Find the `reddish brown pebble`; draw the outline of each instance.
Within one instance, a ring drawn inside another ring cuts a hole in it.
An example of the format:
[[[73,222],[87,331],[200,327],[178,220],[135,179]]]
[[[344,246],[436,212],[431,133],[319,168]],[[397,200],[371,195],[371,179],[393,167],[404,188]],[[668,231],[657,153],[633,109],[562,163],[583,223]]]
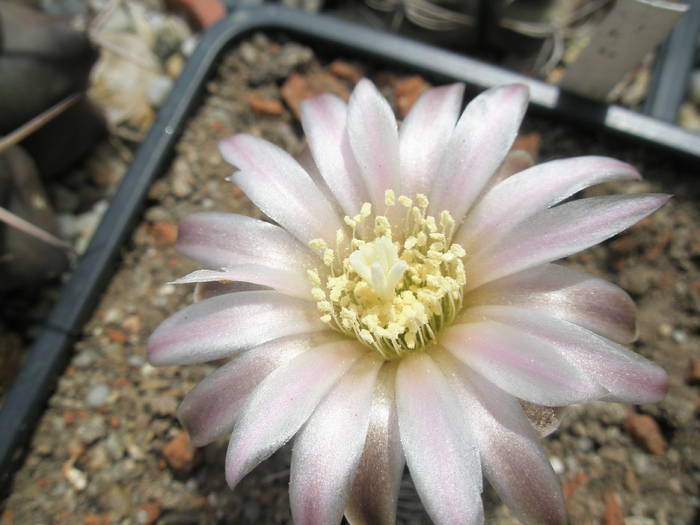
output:
[[[688,371],[686,378],[687,382],[691,384],[700,384],[700,358],[690,358],[689,362]]]
[[[122,329],[131,334],[135,334],[139,332],[141,328],[142,324],[142,319],[140,315],[134,314],[125,318],[121,325]]]
[[[403,118],[407,115],[409,111],[413,106],[422,93],[426,91],[431,86],[420,76],[416,75],[398,81],[395,86],[395,92],[399,114]]]
[[[120,330],[111,328],[106,328],[103,333],[113,342],[122,344],[126,342],[128,338],[127,334]]]
[[[178,233],[177,225],[163,221],[159,221],[152,224],[150,228],[150,232],[156,244],[163,247],[172,245],[176,242]]]
[[[670,230],[661,230],[654,244],[650,249],[646,251],[645,256],[646,259],[652,261],[656,259],[663,254],[672,237],[672,234]]]
[[[64,411],[63,414],[63,418],[64,422],[66,425],[70,425],[74,423],[76,418],[76,416],[75,412],[71,411]]]
[[[146,525],[150,525],[156,522],[156,521],[160,516],[162,512],[162,508],[161,504],[155,501],[148,501],[140,506],[139,509],[140,510],[139,523],[142,523]]]
[[[192,446],[187,433],[181,430],[171,441],[166,444],[163,450],[163,454],[169,466],[175,470],[181,472],[189,472],[197,463],[199,459],[198,451]]]
[[[541,144],[541,135],[536,132],[518,135],[511,149],[514,150],[523,150],[528,152],[535,160],[538,157]]]
[[[223,4],[220,0],[166,0],[166,4],[169,9],[185,13],[195,27],[200,28],[206,28],[212,25],[226,15],[226,10]]]
[[[120,387],[128,385],[130,382],[128,378],[126,377],[119,377],[112,382],[112,386],[117,388]]]
[[[330,63],[329,68],[330,71],[337,76],[343,79],[356,83],[365,76],[362,68],[358,66],[345,61],[337,60],[337,59]]]
[[[84,521],[85,525],[99,525],[108,524],[112,522],[109,514],[89,514],[85,516]]]
[[[606,494],[606,505],[603,516],[603,525],[624,525],[624,517],[623,510],[614,492],[608,491]]]
[[[109,423],[110,427],[116,429],[120,427],[121,423],[120,424],[120,419],[116,416],[111,416],[109,419]]]
[[[51,479],[47,476],[43,476],[36,481],[36,485],[40,488],[44,489],[45,488],[51,483]]]
[[[340,80],[331,74],[326,72],[317,72],[303,75],[298,73],[294,73],[289,76],[281,88],[282,95],[286,103],[292,110],[298,119],[300,116],[300,107],[303,100],[325,93],[332,93],[337,95],[346,100],[349,95],[348,89]]]
[[[250,92],[247,97],[247,101],[252,110],[258,115],[269,116],[282,116],[284,109],[280,101],[273,99],[267,99],[254,92]]]
[[[587,481],[587,477],[585,473],[581,472],[564,482],[562,486],[562,490],[565,502],[569,501],[578,487],[582,485]]]
[[[0,518],[0,522],[4,525],[10,525],[14,523],[14,515],[13,511],[9,509],[5,509],[2,513],[2,515]]]
[[[623,422],[623,429],[634,439],[637,444],[649,452],[658,455],[663,454],[667,447],[667,443],[663,436],[656,422],[651,416],[644,414],[630,413]]]

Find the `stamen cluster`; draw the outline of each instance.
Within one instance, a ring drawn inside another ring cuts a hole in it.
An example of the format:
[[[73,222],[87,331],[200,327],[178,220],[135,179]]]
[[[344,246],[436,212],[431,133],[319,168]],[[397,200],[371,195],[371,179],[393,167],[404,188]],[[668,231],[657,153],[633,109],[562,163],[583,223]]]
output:
[[[396,198],[392,189],[385,192],[386,208],[383,215],[373,215],[371,203],[364,203],[359,214],[354,217],[345,217],[346,231],[338,229],[334,249],[321,239],[312,240],[309,245],[319,253],[327,270],[311,269],[308,274],[321,319],[335,330],[355,338],[379,352],[386,359],[395,359],[435,341],[441,328],[451,322],[462,307],[463,291],[466,279],[463,261],[466,252],[459,244],[450,242],[456,223],[448,211],[442,211],[437,219],[427,213],[429,202],[425,195],[419,194],[413,199],[403,196]]]

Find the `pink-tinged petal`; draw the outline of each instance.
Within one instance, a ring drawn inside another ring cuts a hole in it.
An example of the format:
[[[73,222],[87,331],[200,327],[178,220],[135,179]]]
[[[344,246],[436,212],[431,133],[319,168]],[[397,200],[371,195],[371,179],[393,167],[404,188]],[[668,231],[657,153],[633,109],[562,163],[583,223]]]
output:
[[[327,525],[341,522],[346,501],[357,465],[361,456],[367,431],[376,377],[383,361],[377,353],[369,352],[354,365],[338,382],[319,405],[296,437],[292,453],[290,483],[290,499],[293,519],[295,523]]]
[[[324,330],[327,326],[320,321],[313,303],[283,295],[274,291],[261,290],[235,293],[213,297],[188,306],[161,323],[151,335],[147,349],[150,362],[156,365],[190,364],[218,359],[281,337]]]
[[[490,190],[469,213],[457,234],[455,239],[469,253],[475,253],[485,249],[502,238],[523,220],[542,210],[558,203],[589,186],[613,180],[635,179],[640,177],[636,170],[628,164],[606,157],[589,156],[552,161],[532,167],[508,178]]]
[[[363,451],[350,492],[345,513],[348,520],[352,525],[394,525],[396,521],[396,510],[400,485],[405,462],[400,440],[395,400],[396,363],[386,362],[380,371],[376,382],[370,414],[369,425]]]
[[[218,144],[223,157],[242,171],[233,174],[232,179],[260,209],[303,243],[316,238],[322,238],[332,244],[335,240],[335,233],[343,225],[332,205],[314,183],[309,176],[290,155],[278,147],[262,139],[244,134],[239,134],[225,139]]]
[[[349,144],[363,178],[370,199],[375,209],[383,209],[385,189],[393,189],[398,195],[401,190],[399,171],[399,144],[397,124],[392,110],[385,98],[380,94],[372,82],[363,78],[356,86],[350,97],[347,116],[347,129]]]
[[[530,402],[548,406],[560,406],[598,399],[606,395],[606,390],[595,382],[590,381],[590,377],[550,345],[544,344],[542,340],[496,322],[490,321],[488,316],[482,315],[475,322],[453,325],[441,333],[439,342],[455,356],[490,381],[512,395]]]
[[[353,217],[359,212],[362,204],[367,201],[367,194],[362,176],[352,154],[346,134],[347,106],[343,100],[333,94],[324,94],[304,101],[301,106],[301,120],[311,152],[321,175],[346,215]]]
[[[300,243],[287,232],[278,226],[257,219],[235,214],[211,212],[202,212],[186,216],[180,223],[176,248],[182,253],[210,267],[218,269],[240,264],[260,264],[276,268],[291,270],[309,267],[318,261],[306,246]]]
[[[274,289],[284,294],[303,299],[314,300],[310,293],[311,285],[302,268],[293,271],[252,264],[233,265],[223,271],[209,270],[197,270],[172,282],[176,284],[181,284],[220,281],[242,281],[269,287]]]
[[[504,306],[470,308],[474,318],[488,318],[507,325],[527,337],[534,337],[580,369],[590,381],[598,383],[610,393],[604,399],[619,402],[640,404],[660,401],[665,395],[668,385],[668,376],[662,368],[641,356],[594,333],[569,322],[553,319],[544,314],[527,309]]]
[[[200,283],[196,283],[193,295],[193,301],[198,302],[213,297],[226,294],[247,291],[256,291],[270,289],[266,287],[254,284],[242,282],[225,283],[217,282],[202,282]]]
[[[299,354],[312,348],[312,336],[304,335],[281,338],[255,348],[237,357],[201,381],[184,399],[178,409],[178,417],[189,434],[194,446],[202,446],[231,431],[235,419],[248,396],[258,384],[274,370],[290,361]]]
[[[456,393],[479,448],[482,467],[485,475],[502,500],[524,524],[566,524],[566,516],[563,498],[559,484],[535,432],[517,400],[477,374],[444,351],[439,351],[435,357],[450,385]]]
[[[464,303],[468,305],[507,305],[525,308],[544,313],[552,317],[574,323],[615,341],[621,343],[630,343],[636,339],[636,308],[634,302],[624,290],[607,281],[579,271],[555,264],[545,264],[488,283],[466,294]]]
[[[483,511],[480,493],[482,489],[482,473],[476,444],[454,394],[449,387],[439,368],[425,352],[417,352],[409,355],[400,362],[397,372],[396,383],[397,408],[400,436],[408,466],[417,491],[431,519],[437,524],[473,524],[483,522]]]
[[[367,352],[367,348],[354,341],[345,340],[326,344],[302,353],[286,365],[272,372],[253,392],[243,408],[239,417],[235,423],[226,458],[226,480],[232,488],[258,464],[287,442],[307,420],[321,400],[344,373],[361,357]]]
[[[418,99],[401,125],[399,134],[400,168],[403,194],[412,197],[419,193],[428,194],[432,180],[439,167],[445,148],[457,122],[464,92],[464,84],[452,84],[452,85],[429,89]]]
[[[559,407],[548,407],[528,402],[523,400],[518,400],[526,416],[529,420],[533,427],[540,437],[546,437],[558,429],[560,425],[561,421],[560,417],[564,409]]]
[[[515,139],[527,106],[528,96],[528,88],[524,85],[517,84],[487,90],[472,100],[463,112],[447,145],[430,197],[430,211],[435,216],[443,210],[449,210],[458,224],[506,157]]]
[[[472,278],[467,284],[469,290],[495,279],[570,255],[610,238],[656,210],[668,200],[669,196],[661,194],[642,194],[638,195],[617,195],[582,199],[566,203],[540,212],[524,221],[509,234],[486,250],[469,259],[467,271]]]

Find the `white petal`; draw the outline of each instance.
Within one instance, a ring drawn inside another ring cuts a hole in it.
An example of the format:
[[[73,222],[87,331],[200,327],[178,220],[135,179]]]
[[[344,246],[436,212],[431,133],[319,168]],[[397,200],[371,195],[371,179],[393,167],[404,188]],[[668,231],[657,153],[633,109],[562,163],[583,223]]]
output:
[[[303,101],[301,105],[301,120],[308,143],[316,164],[323,178],[346,215],[352,217],[359,213],[362,204],[368,200],[367,194],[362,176],[351,152],[346,132],[347,106],[343,100],[333,94],[325,94]]]
[[[243,264],[229,267],[223,271],[207,270],[197,270],[172,282],[176,284],[225,281],[243,281],[272,288],[284,294],[303,299],[313,300],[311,293],[311,285],[301,267],[293,271],[252,264]]]
[[[307,420],[321,400],[342,375],[366,352],[367,348],[354,341],[344,340],[323,345],[300,354],[288,364],[272,372],[250,396],[234,426],[226,457],[226,480],[232,488],[258,464],[287,442]]]
[[[644,357],[574,324],[564,321],[553,319],[544,314],[527,309],[504,306],[470,308],[471,315],[475,318],[487,318],[506,324],[525,336],[533,336],[579,368],[590,381],[602,385],[609,393],[605,400],[639,404],[656,402],[664,398],[668,385],[668,379],[664,370]]]
[[[398,195],[401,190],[399,174],[399,145],[397,124],[392,110],[385,98],[380,94],[372,82],[363,78],[356,86],[352,93],[348,104],[347,127],[349,143],[361,173],[371,201],[376,210],[384,208],[384,194],[386,189],[393,189]]]
[[[482,480],[481,468],[476,444],[454,395],[436,364],[423,352],[416,352],[409,355],[400,362],[396,380],[397,407],[400,435],[407,463],[418,494],[432,520],[437,524],[473,524],[483,522],[483,511],[481,498]]]
[[[319,405],[295,439],[292,455],[290,483],[290,499],[293,519],[295,523],[326,525],[340,522],[354,474],[362,452],[368,427],[370,411],[376,378],[383,361],[376,353],[370,352],[358,361],[338,382]]]
[[[639,194],[635,195],[617,195],[576,200],[540,212],[523,222],[507,236],[487,249],[468,260],[468,273],[472,278],[467,284],[467,289],[474,289],[479,285],[501,277],[570,255],[610,238],[656,210],[668,200],[669,196],[658,194]]]
[[[400,168],[402,183],[402,193],[412,198],[419,193],[428,194],[432,180],[439,167],[443,155],[458,118],[464,91],[464,84],[452,84],[452,85],[429,89],[418,99],[401,125],[399,137],[400,145]]]
[[[527,106],[528,88],[524,85],[517,84],[487,90],[472,100],[463,112],[449,141],[436,178],[430,198],[430,213],[437,216],[442,210],[449,210],[458,224],[472,204],[506,157],[515,138]]]
[[[481,315],[483,321],[453,325],[441,333],[439,341],[450,352],[484,377],[512,395],[530,402],[548,406],[562,406],[601,398],[607,393],[605,389],[590,380],[590,377],[564,357],[555,349],[538,339],[499,323],[490,321],[488,317]]]
[[[523,523],[542,524],[565,524],[566,520],[563,498],[559,484],[535,432],[517,400],[451,357],[444,350],[436,354],[436,358],[451,386],[457,395],[478,446],[484,474],[501,498]]]
[[[624,290],[607,281],[579,271],[555,264],[545,264],[488,283],[465,295],[464,303],[468,305],[509,305],[539,311],[553,317],[574,323],[620,343],[631,343],[636,337],[636,308],[634,302]]]
[[[490,190],[469,213],[456,236],[455,240],[469,253],[475,253],[486,248],[500,239],[526,218],[567,198],[579,191],[593,185],[613,180],[640,178],[633,166],[616,160],[604,157],[589,156],[552,161],[532,167],[508,178]]]
[[[239,134],[223,140],[219,145],[223,157],[242,171],[233,174],[232,179],[263,212],[273,219],[303,243],[316,238],[322,238],[331,244],[335,242],[335,234],[342,224],[332,205],[297,162],[286,152],[265,140],[245,134]]]
[[[395,386],[396,368],[395,363],[387,362],[381,369],[375,386],[368,430],[364,448],[351,489],[345,514],[351,525],[392,525],[396,523],[396,510],[400,485],[405,462],[400,441],[395,399]]]
[[[150,362],[157,365],[189,364],[214,360],[264,343],[283,336],[321,331],[328,327],[320,321],[313,303],[283,295],[274,291],[261,290],[221,295],[200,301],[181,310],[161,323],[150,337],[147,350]]]
[[[256,219],[236,214],[208,212],[190,214],[182,220],[179,226],[176,248],[182,253],[197,260],[207,266],[218,269],[240,264],[257,264],[289,270],[309,267],[318,261],[307,247],[296,240],[287,232],[278,226]]]
[[[204,379],[191,391],[186,396],[178,409],[178,417],[188,432],[194,446],[202,446],[231,431],[235,419],[250,393],[269,373],[288,362],[301,353],[312,348],[312,337],[305,335],[281,338],[257,347],[235,358]]]

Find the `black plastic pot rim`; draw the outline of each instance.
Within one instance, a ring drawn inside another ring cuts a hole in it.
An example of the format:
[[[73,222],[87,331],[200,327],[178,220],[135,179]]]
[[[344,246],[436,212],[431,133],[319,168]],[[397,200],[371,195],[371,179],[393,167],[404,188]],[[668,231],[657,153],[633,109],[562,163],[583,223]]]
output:
[[[234,41],[255,30],[279,30],[313,42],[320,42],[343,49],[354,55],[367,55],[377,61],[406,67],[439,79],[464,82],[477,90],[509,83],[523,83],[529,86],[532,104],[538,109],[621,134],[696,159],[700,158],[700,137],[677,127],[617,106],[609,106],[564,93],[556,87],[464,56],[325,16],[311,14],[277,5],[263,5],[250,8],[241,8],[218,23],[204,34],[166,101],[149,133],[139,148],[104,217],[31,350],[0,411],[0,486],[5,486],[17,465],[35,424],[69,357],[72,344],[95,305],[118,257],[119,251],[139,216],[150,185],[166,166],[182,128],[218,58]]]

